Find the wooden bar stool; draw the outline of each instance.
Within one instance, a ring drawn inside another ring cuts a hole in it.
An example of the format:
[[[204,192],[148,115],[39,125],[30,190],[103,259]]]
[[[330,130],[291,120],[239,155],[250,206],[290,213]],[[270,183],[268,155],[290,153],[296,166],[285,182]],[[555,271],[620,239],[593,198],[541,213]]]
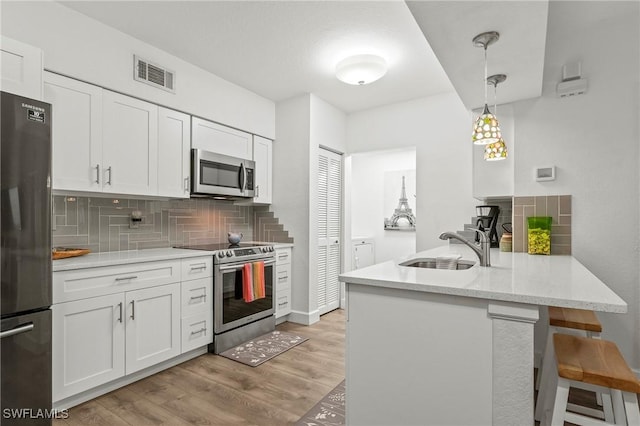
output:
[[[546,415],[543,424],[557,425],[562,426],[565,421],[579,425],[640,425],[640,410],[636,393],[640,393],[640,383],[625,361],[615,342],[557,333],[553,337],[554,351],[557,370],[555,392],[552,386],[545,391],[544,409]],[[569,388],[577,384],[585,385],[596,391],[611,395],[613,402],[613,412],[615,423],[599,420],[579,414],[567,411],[567,403]],[[549,380],[548,385],[553,384]]]
[[[540,421],[542,415],[545,387],[540,385],[542,381],[548,380],[555,375],[555,365],[553,361],[553,335],[558,332],[565,333],[575,333],[590,338],[599,339],[602,331],[602,326],[595,313],[590,310],[554,307],[548,307],[549,324],[549,328],[540,368],[536,380],[536,389],[539,389],[534,416],[536,420]],[[603,407],[602,412],[594,409],[580,406],[573,404],[568,404],[571,410],[596,417],[603,418],[608,421],[613,421],[613,412],[610,398],[606,394],[603,401],[600,393],[597,393],[597,403]]]

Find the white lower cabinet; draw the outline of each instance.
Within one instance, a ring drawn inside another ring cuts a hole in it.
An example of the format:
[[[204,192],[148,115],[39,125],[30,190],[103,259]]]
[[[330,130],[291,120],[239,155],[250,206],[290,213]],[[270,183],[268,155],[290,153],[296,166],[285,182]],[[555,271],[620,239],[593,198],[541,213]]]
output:
[[[213,343],[212,256],[204,256],[185,259],[147,262],[54,272],[54,286],[60,290],[54,292],[52,361],[53,365],[53,406],[68,398],[64,403],[66,407],[82,399],[82,392],[93,397],[123,385],[129,375],[159,364],[185,354],[185,360],[195,355],[186,353]]]
[[[274,289],[275,299],[275,317],[278,318],[288,314],[291,312],[291,270],[292,272],[291,263],[292,248],[278,248],[276,251],[276,273]]]
[[[125,375],[125,337],[124,314],[124,294],[121,293],[52,305],[53,326],[52,337],[53,386],[53,400],[58,401]]]
[[[196,279],[182,281],[182,306],[181,310],[182,316],[181,322],[182,326],[182,353],[186,352],[213,342],[213,297],[212,256],[194,258],[183,262],[183,280],[187,277],[192,277]]]
[[[167,285],[143,289],[126,293],[126,374],[129,374],[181,354],[180,324],[180,282]]]

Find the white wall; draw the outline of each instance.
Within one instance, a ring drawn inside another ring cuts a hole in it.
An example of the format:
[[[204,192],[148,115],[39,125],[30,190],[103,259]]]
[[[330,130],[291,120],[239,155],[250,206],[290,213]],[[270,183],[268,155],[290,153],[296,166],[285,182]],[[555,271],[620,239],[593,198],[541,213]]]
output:
[[[543,94],[541,98],[514,104],[516,137],[518,146],[515,168],[515,193],[522,196],[560,194],[572,194],[572,254],[629,304],[629,314],[598,314],[603,323],[604,337],[616,342],[633,368],[640,369],[639,222],[639,153],[640,27],[640,7],[638,2],[554,2],[550,2]],[[555,86],[561,79],[562,64],[582,60],[583,76],[588,79],[589,90],[585,95],[561,99],[555,97]],[[557,180],[550,182],[536,182],[533,178],[534,167],[556,165]]]
[[[345,130],[346,114],[312,94],[307,94],[278,103],[276,107],[276,143],[274,143],[273,164],[274,176],[272,209],[294,238],[293,265],[292,313],[289,317],[290,321],[306,324],[315,323],[319,318],[317,299],[317,256],[318,242],[317,219],[317,198],[318,154],[321,145],[336,151],[343,151],[346,145]]]
[[[385,203],[385,174],[392,171],[416,169],[416,149],[405,149],[353,154],[351,158],[350,208],[351,214],[351,227],[349,241],[356,237],[373,237],[375,246],[375,262],[377,263],[406,256],[416,252],[416,232],[384,231],[384,218],[390,218],[397,204],[400,193],[400,181],[394,186],[396,190],[394,204]],[[408,202],[414,213],[418,222],[423,218],[417,211],[413,190],[415,183],[415,177],[413,183],[408,182],[407,193]]]
[[[352,154],[373,151],[416,147],[416,183],[417,191],[416,208],[420,213],[417,223],[416,246],[417,252],[444,244],[438,237],[441,232],[462,229],[463,224],[468,222],[470,216],[474,214],[477,201],[472,198],[471,124],[469,113],[454,92],[349,114],[347,122],[347,134],[348,152]]]
[[[276,141],[273,145],[273,183],[272,210],[284,225],[294,239],[292,266],[292,313],[289,320],[303,323],[312,322],[306,318],[313,314],[314,306],[317,314],[317,295],[310,291],[309,274],[310,266],[317,264],[310,257],[310,245],[309,222],[310,211],[309,196],[311,183],[309,170],[310,146],[310,97],[309,94],[278,103],[276,107]]]
[[[6,36],[43,49],[45,68],[66,75],[156,103],[273,139],[275,135],[275,103],[203,70],[163,51],[52,1],[16,2],[3,2],[1,4],[1,33]],[[173,70],[176,74],[176,93],[173,94],[133,80],[133,54]]]

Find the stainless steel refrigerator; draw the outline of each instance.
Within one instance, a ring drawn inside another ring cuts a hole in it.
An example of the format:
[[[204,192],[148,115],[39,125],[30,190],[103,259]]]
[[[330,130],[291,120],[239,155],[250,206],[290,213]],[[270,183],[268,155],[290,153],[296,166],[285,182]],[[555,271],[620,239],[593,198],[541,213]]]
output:
[[[0,420],[1,424],[50,424],[52,399],[51,382],[51,279],[51,105],[0,91],[1,100],[0,119],[1,134],[0,153],[0,192],[1,196],[0,235],[1,244],[0,331],[0,397],[1,401]]]

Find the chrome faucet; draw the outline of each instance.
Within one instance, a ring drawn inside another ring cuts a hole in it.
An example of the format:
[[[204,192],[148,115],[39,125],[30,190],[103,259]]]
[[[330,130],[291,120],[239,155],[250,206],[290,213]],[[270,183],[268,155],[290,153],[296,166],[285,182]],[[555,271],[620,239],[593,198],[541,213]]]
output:
[[[455,239],[463,243],[472,249],[477,255],[480,261],[480,266],[489,267],[490,266],[490,242],[489,238],[485,232],[476,228],[469,228],[477,233],[480,239],[479,246],[456,233],[452,232],[444,232],[438,237],[442,240]]]

